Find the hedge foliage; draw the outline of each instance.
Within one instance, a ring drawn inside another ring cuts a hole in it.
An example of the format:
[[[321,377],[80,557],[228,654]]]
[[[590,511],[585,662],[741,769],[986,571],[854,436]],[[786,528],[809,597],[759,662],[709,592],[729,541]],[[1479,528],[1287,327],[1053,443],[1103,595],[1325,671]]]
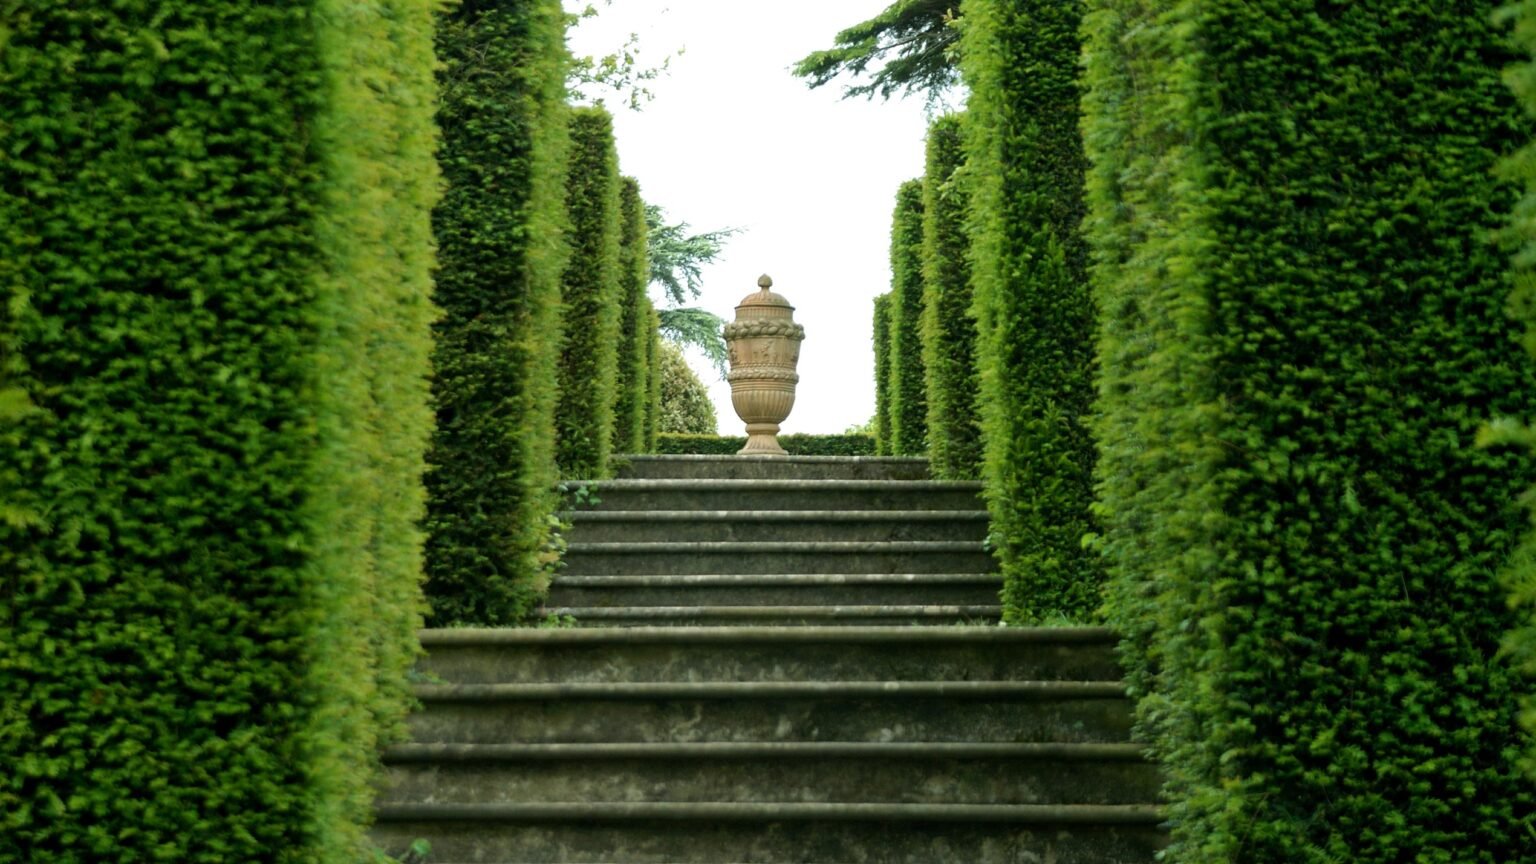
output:
[[[923,248],[923,184],[921,180],[910,180],[899,186],[893,216],[891,250],[892,289],[889,302],[888,369],[889,428],[892,454],[919,456],[927,453],[927,413],[922,348],[918,330],[923,296],[922,252]]]
[[[445,194],[432,219],[440,257],[435,296],[444,314],[435,327],[433,395],[437,414],[428,478],[428,590],[435,624],[501,625],[515,622],[537,603],[547,586],[549,516],[555,509],[554,420],[560,325],[560,278],[565,265],[563,168],[566,145],[564,114],[564,23],[559,2],[480,2],[464,2],[438,17],[440,160],[446,180]]]
[[[794,433],[777,436],[779,441],[790,456],[877,456],[875,436],[864,434],[829,434],[825,435]],[[663,434],[659,440],[658,453],[676,455],[734,455],[746,445],[746,436]]]
[[[662,381],[663,345],[660,328],[660,316],[652,303],[649,309],[649,336],[647,344],[647,398],[645,406],[645,453],[656,453],[658,436],[660,432]]]
[[[1505,236],[1513,246],[1514,291],[1511,306],[1516,319],[1524,325],[1524,348],[1536,356],[1536,142],[1529,142],[1500,165],[1502,175],[1524,187],[1524,195],[1517,201]],[[1536,736],[1536,691],[1530,681],[1536,678],[1536,530],[1528,530],[1522,546],[1507,572],[1512,605],[1521,619],[1503,647],[1526,678],[1523,721],[1527,729]],[[1506,79],[1530,116],[1536,116],[1536,49],[1536,0],[1520,0],[1505,7],[1501,13],[1513,26],[1516,43],[1527,52],[1521,63],[1507,70]],[[1536,429],[1519,423],[1531,418],[1497,418],[1488,442],[1498,441],[1536,448]],[[1536,741],[1532,741],[1527,758],[1527,771],[1536,777]],[[1528,490],[1525,505],[1531,509],[1536,500]]]
[[[436,196],[430,4],[387,0],[360,9],[339,0],[275,3],[145,1],[113,4],[9,4],[0,62],[0,442],[0,681],[0,860],[10,862],[361,861],[377,745],[398,735],[420,614],[422,477],[430,419],[427,384],[432,259],[429,214]]]
[[[717,434],[718,424],[715,409],[706,386],[691,369],[680,350],[670,342],[661,342],[659,375],[660,381],[658,432],[663,441],[669,434],[701,435],[710,436]]]
[[[876,407],[873,425],[877,454],[888,455],[892,452],[891,440],[890,393],[891,372],[890,368],[891,292],[877,296],[874,300],[873,331],[873,343],[875,363],[875,381]]]
[[[1097,0],[1088,22],[1086,136],[1094,166],[1090,180],[1097,305],[1103,310],[1099,438],[1104,545],[1112,565],[1112,621],[1123,630],[1141,717],[1170,776],[1175,862],[1510,862],[1536,860],[1536,785],[1519,772],[1516,690],[1528,687],[1497,641],[1517,622],[1498,580],[1527,521],[1515,501],[1536,477],[1532,454],[1520,448],[1476,448],[1475,435],[1487,418],[1533,416],[1536,369],[1514,346],[1515,324],[1505,316],[1504,261],[1485,236],[1505,219],[1516,191],[1491,173],[1497,157],[1530,141],[1530,128],[1497,78],[1507,59],[1485,3],[1408,0],[1371,4],[1180,2],[1153,9],[1138,0]]]
[[[620,213],[621,217],[619,283],[620,317],[618,335],[618,352],[614,398],[613,451],[619,453],[645,453],[647,445],[647,404],[650,394],[649,379],[652,313],[647,291],[650,269],[647,253],[645,209],[638,182],[632,177],[622,177],[621,183]]]
[[[568,165],[566,206],[570,222],[569,240],[571,255],[564,276],[564,343],[559,372],[560,399],[556,417],[557,460],[563,477],[597,480],[607,475],[614,425],[614,395],[617,384],[623,281],[621,254],[622,225],[620,176],[611,116],[601,107],[570,108],[571,157]]]
[[[923,292],[920,331],[925,377],[928,447],[933,476],[943,479],[977,479],[981,473],[982,453],[976,362],[977,327],[971,308],[973,299],[968,237],[969,197],[964,187],[963,119],[958,114],[938,119],[930,128],[926,148],[922,236]]]
[[[1087,422],[1094,394],[1095,311],[1086,280],[1087,251],[1081,228],[1085,162],[1079,130],[1078,31],[1084,8],[1083,0],[978,0],[967,8],[962,67],[972,93],[967,147],[974,183],[974,308],[979,330],[977,361],[985,459],[983,475],[992,519],[992,536],[1004,579],[1005,620],[1024,623],[1053,618],[1092,620],[1102,603],[1103,567],[1083,541],[1092,532],[1094,444]]]

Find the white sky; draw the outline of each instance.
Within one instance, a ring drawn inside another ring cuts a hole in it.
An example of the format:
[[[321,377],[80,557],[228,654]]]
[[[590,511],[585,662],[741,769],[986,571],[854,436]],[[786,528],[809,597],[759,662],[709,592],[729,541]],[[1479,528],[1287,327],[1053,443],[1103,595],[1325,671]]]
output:
[[[923,172],[923,141],[927,123],[921,96],[899,101],[842,100],[839,81],[813,91],[787,70],[811,51],[830,47],[835,33],[886,8],[888,0],[616,0],[573,32],[570,45],[575,53],[603,55],[620,47],[631,32],[639,34],[640,64],[650,66],[682,47],[666,76],[649,85],[656,97],[638,112],[626,110],[621,99],[610,97],[623,173],[638,178],[644,198],[699,231],[735,226],[745,230],[728,242],[718,264],[706,270],[700,306],[729,319],[763,272],[770,274],[806,329],[796,405],[783,432],[832,433],[866,422],[873,413],[872,297],[889,289],[889,225],[897,186]],[[700,357],[689,358],[712,391],[722,434],[745,434],[730,404],[729,389]],[[569,9],[586,3],[565,0]]]

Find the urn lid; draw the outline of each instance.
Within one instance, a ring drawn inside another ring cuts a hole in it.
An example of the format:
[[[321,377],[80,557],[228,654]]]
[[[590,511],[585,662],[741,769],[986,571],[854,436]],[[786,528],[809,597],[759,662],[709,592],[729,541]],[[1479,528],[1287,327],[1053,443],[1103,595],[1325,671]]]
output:
[[[761,290],[745,297],[737,307],[739,309],[743,307],[780,307],[794,310],[792,306],[786,298],[770,290],[773,284],[771,277],[765,274],[759,278],[758,283]]]

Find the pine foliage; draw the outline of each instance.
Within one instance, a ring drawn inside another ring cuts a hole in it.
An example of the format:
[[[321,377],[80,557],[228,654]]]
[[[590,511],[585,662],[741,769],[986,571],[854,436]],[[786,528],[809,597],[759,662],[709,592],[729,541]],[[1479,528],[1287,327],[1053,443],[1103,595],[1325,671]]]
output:
[[[1516,502],[1536,477],[1536,459],[1524,448],[1474,446],[1488,418],[1533,416],[1536,372],[1506,314],[1505,262],[1485,237],[1506,219],[1517,190],[1492,174],[1497,159],[1530,141],[1530,127],[1497,76],[1509,59],[1485,3],[1414,0],[1359,4],[1096,1],[1088,22],[1086,134],[1094,168],[1089,179],[1096,297],[1103,312],[1099,431],[1104,548],[1112,565],[1111,621],[1122,630],[1142,724],[1168,771],[1174,862],[1510,862],[1536,860],[1536,785],[1519,771],[1516,691],[1529,688],[1498,642],[1517,622],[1498,579],[1528,522]]]
[[[278,3],[141,1],[130,3],[8,3],[0,31],[0,485],[0,860],[15,862],[146,861],[362,861],[377,747],[399,734],[420,618],[422,476],[430,419],[427,378],[430,337],[431,209],[437,196],[430,4],[384,0],[359,9],[338,0]]]

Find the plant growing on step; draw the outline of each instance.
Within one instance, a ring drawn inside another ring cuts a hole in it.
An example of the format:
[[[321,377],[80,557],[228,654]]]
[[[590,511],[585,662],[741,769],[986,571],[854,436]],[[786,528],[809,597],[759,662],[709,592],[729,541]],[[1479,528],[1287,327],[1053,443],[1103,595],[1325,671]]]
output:
[[[555,510],[555,415],[561,284],[567,253],[563,242],[565,153],[563,13],[555,0],[524,1],[462,3],[439,16],[437,38],[441,99],[437,110],[446,190],[432,220],[440,257],[435,296],[443,314],[436,326],[433,392],[438,421],[430,456],[427,561],[429,595],[435,624],[499,625],[520,620],[539,599],[547,515]]]
[[[0,432],[0,862],[364,861],[377,748],[399,735],[420,615],[422,477],[431,417],[428,400],[432,268],[430,212],[437,197],[431,4],[413,1],[145,2],[4,3],[0,58]]]
[[[1530,143],[1530,123],[1498,78],[1511,53],[1486,3],[1405,1],[1350,4],[1099,1],[1088,19],[1085,119],[1100,337],[1101,545],[1112,568],[1112,622],[1122,631],[1143,727],[1167,768],[1174,840],[1167,859],[1178,862],[1536,861],[1536,785],[1521,771],[1517,697],[1530,683],[1498,641],[1518,622],[1500,580],[1530,522],[1518,502],[1536,479],[1536,458],[1525,448],[1474,446],[1489,418],[1536,416],[1536,361],[1517,349],[1518,325],[1506,316],[1508,277],[1502,253],[1484,238],[1503,224],[1520,191],[1491,171],[1502,156]]]

